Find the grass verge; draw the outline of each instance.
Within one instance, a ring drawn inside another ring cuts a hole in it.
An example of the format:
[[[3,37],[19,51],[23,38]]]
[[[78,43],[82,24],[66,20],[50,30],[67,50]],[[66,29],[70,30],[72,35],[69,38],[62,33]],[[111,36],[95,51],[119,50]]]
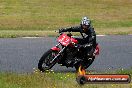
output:
[[[38,30],[40,31],[31,30],[25,31],[27,30],[1,30],[0,33],[0,38],[10,38],[23,37],[40,37],[51,36],[55,36],[58,34],[53,31],[44,31]]]
[[[86,84],[82,86],[78,84],[77,84],[76,80],[76,76],[75,73],[56,73],[52,71],[50,72],[45,73],[41,73],[37,71],[33,72],[35,73],[29,74],[23,74],[7,73],[0,73],[0,88],[65,88],[63,87],[68,88],[132,88],[132,82],[129,84]],[[112,74],[118,73],[119,74],[130,74],[132,77],[132,69],[130,70],[120,70],[113,72],[109,72]],[[97,72],[89,72],[89,74],[97,74]],[[109,74],[107,71],[106,74]]]
[[[48,36],[49,37],[56,36],[59,34],[57,33],[53,30],[0,30],[0,38],[9,38],[24,37],[47,37]],[[125,28],[104,28],[106,29],[102,28],[99,28],[95,29],[95,30],[97,34],[101,34],[112,35],[110,34],[115,35],[125,35],[132,34],[132,27],[127,28],[129,27]],[[81,35],[78,33],[71,33],[74,35]]]
[[[46,33],[41,33],[41,31],[52,31],[62,27],[66,28],[64,27],[72,26],[80,24],[80,18],[84,16],[88,16],[92,21],[92,23],[96,30],[98,34],[132,34],[132,10],[131,12],[132,4],[131,6],[132,2],[131,0],[104,0],[98,1],[100,0],[88,0],[90,1],[84,0],[50,0],[52,1],[46,0],[29,0],[31,1],[25,0],[27,1],[19,0],[1,0],[0,3],[0,37],[10,37],[10,38],[14,37],[29,36],[45,36],[54,35],[54,34],[50,32]],[[115,29],[113,30],[108,30],[110,29]]]

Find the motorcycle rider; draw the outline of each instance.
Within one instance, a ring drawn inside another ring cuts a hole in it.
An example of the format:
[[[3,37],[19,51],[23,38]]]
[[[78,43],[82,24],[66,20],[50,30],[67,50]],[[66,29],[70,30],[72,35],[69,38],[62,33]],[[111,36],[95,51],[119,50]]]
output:
[[[78,41],[79,42],[78,47],[80,48],[84,48],[87,53],[87,55],[91,56],[91,57],[95,55],[96,54],[94,54],[97,43],[96,42],[96,34],[94,30],[94,29],[91,24],[91,20],[87,17],[82,17],[82,18],[81,22],[79,26],[75,26],[67,28],[60,29],[59,32],[59,33],[64,32],[80,32],[80,34],[81,34],[83,38],[76,38]],[[91,47],[89,54],[88,52],[89,50],[87,49],[89,49],[87,45],[89,44],[90,42],[92,45],[92,49]]]

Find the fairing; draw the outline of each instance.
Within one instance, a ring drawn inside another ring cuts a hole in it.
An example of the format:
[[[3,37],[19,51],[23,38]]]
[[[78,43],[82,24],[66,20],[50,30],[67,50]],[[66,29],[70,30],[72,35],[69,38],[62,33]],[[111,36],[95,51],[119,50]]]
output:
[[[54,51],[60,51],[60,48],[59,48],[55,46],[55,47],[50,48]]]
[[[62,45],[67,46],[70,42],[77,43],[79,42],[75,39],[70,37],[63,33],[62,35],[58,37],[57,41],[61,43]]]

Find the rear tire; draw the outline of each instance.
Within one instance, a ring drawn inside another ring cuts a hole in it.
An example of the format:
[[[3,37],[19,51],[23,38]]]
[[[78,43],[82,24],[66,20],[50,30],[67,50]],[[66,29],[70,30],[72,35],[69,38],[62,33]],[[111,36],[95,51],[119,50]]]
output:
[[[94,58],[93,56],[91,60],[89,60],[79,63],[76,65],[75,66],[76,71],[78,71],[78,70],[81,64],[83,68],[86,69],[92,64],[95,58],[95,55]]]
[[[76,79],[77,83],[81,85],[85,84],[87,80],[84,76],[78,76]]]
[[[54,62],[49,62],[54,58],[55,54],[54,56],[52,55],[56,53],[52,51],[54,50],[49,49],[51,50],[49,50],[43,54],[43,55],[40,59],[38,65],[38,69],[43,72],[50,69],[56,64],[57,60],[52,61]],[[43,66],[44,65],[46,66]]]

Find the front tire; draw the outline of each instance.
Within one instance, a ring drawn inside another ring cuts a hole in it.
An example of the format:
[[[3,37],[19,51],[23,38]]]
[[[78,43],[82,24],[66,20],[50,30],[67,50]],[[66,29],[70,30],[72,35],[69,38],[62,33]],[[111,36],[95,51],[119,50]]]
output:
[[[43,55],[40,59],[38,65],[38,69],[43,72],[50,69],[56,64],[57,60],[55,60],[52,62],[51,62],[53,58],[54,58],[56,53],[52,50],[51,49],[49,50],[43,54]]]

